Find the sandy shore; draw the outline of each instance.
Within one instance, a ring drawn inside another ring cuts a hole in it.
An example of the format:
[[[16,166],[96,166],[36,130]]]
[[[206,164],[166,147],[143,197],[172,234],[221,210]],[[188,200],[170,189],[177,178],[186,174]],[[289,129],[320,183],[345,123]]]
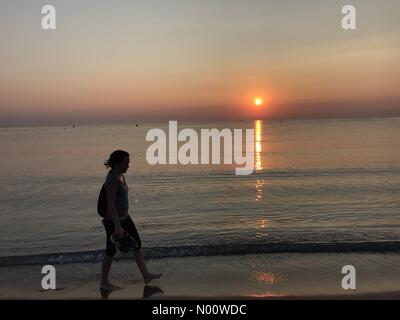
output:
[[[163,272],[162,278],[145,285],[133,260],[122,260],[114,263],[110,280],[123,288],[109,294],[108,299],[285,299],[400,299],[400,254],[345,254],[263,254],[236,256],[223,256],[157,259],[148,261],[149,269],[155,272]],[[100,263],[75,264],[55,265],[57,290],[44,291],[41,287],[41,266],[25,266],[0,269],[0,299],[102,299],[99,291]],[[341,285],[343,275],[341,271],[343,266],[351,263],[357,270],[357,290],[344,290]]]

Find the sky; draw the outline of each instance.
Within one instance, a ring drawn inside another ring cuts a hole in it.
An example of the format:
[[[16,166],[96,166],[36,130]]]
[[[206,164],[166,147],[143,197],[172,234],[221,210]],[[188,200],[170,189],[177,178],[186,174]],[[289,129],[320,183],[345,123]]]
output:
[[[209,119],[221,120],[400,116],[400,2],[396,0],[382,0],[324,1],[316,0],[293,1],[227,0],[117,0],[113,1],[97,0],[75,1],[50,0],[42,1],[0,0],[0,126],[83,123],[176,120],[198,121]],[[357,11],[357,30],[344,30],[341,26],[341,7],[347,4],[353,4]],[[48,3],[56,7],[57,29],[44,31],[41,27],[41,8]],[[258,107],[252,103],[257,96],[263,98],[263,105]]]

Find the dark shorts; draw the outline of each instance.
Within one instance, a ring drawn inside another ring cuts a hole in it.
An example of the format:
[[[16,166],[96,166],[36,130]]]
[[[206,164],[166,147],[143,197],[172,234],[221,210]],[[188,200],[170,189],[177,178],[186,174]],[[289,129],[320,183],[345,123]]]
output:
[[[112,257],[114,256],[117,250],[114,244],[110,239],[111,235],[114,233],[115,227],[114,229],[114,224],[112,220],[103,220],[103,224],[106,232],[107,237],[106,246],[106,250],[105,252],[107,256]],[[129,215],[126,219],[122,220],[120,220],[121,227],[126,231],[137,241],[138,245],[138,247],[134,249],[136,250],[134,251],[141,249],[141,245],[142,246],[140,237],[138,233],[135,225],[130,216]]]

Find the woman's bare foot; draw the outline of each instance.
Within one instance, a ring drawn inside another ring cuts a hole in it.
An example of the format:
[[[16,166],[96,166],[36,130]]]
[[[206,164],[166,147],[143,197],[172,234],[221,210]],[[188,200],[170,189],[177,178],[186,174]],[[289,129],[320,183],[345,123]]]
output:
[[[144,278],[145,285],[146,284],[147,284],[153,280],[156,279],[160,278],[162,275],[162,273],[156,274],[152,274],[151,273],[147,274]]]

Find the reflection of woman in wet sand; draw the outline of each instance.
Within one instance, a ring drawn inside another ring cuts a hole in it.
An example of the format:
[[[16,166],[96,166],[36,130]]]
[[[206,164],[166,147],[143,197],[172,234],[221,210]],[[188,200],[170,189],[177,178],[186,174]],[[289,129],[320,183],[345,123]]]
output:
[[[113,258],[116,252],[116,246],[111,240],[111,235],[114,235],[117,239],[123,237],[125,233],[129,233],[129,235],[135,239],[138,245],[134,250],[134,258],[142,274],[145,284],[149,283],[151,280],[159,278],[163,274],[153,274],[148,271],[145,264],[143,252],[141,248],[141,241],[134,223],[128,213],[128,188],[123,173],[126,173],[129,167],[129,154],[121,149],[113,152],[108,160],[104,163],[107,168],[111,168],[108,174],[104,185],[107,197],[107,213],[104,218],[103,221],[107,237],[106,249],[102,264],[102,271],[100,289],[102,293],[119,288],[109,282],[108,278]]]

